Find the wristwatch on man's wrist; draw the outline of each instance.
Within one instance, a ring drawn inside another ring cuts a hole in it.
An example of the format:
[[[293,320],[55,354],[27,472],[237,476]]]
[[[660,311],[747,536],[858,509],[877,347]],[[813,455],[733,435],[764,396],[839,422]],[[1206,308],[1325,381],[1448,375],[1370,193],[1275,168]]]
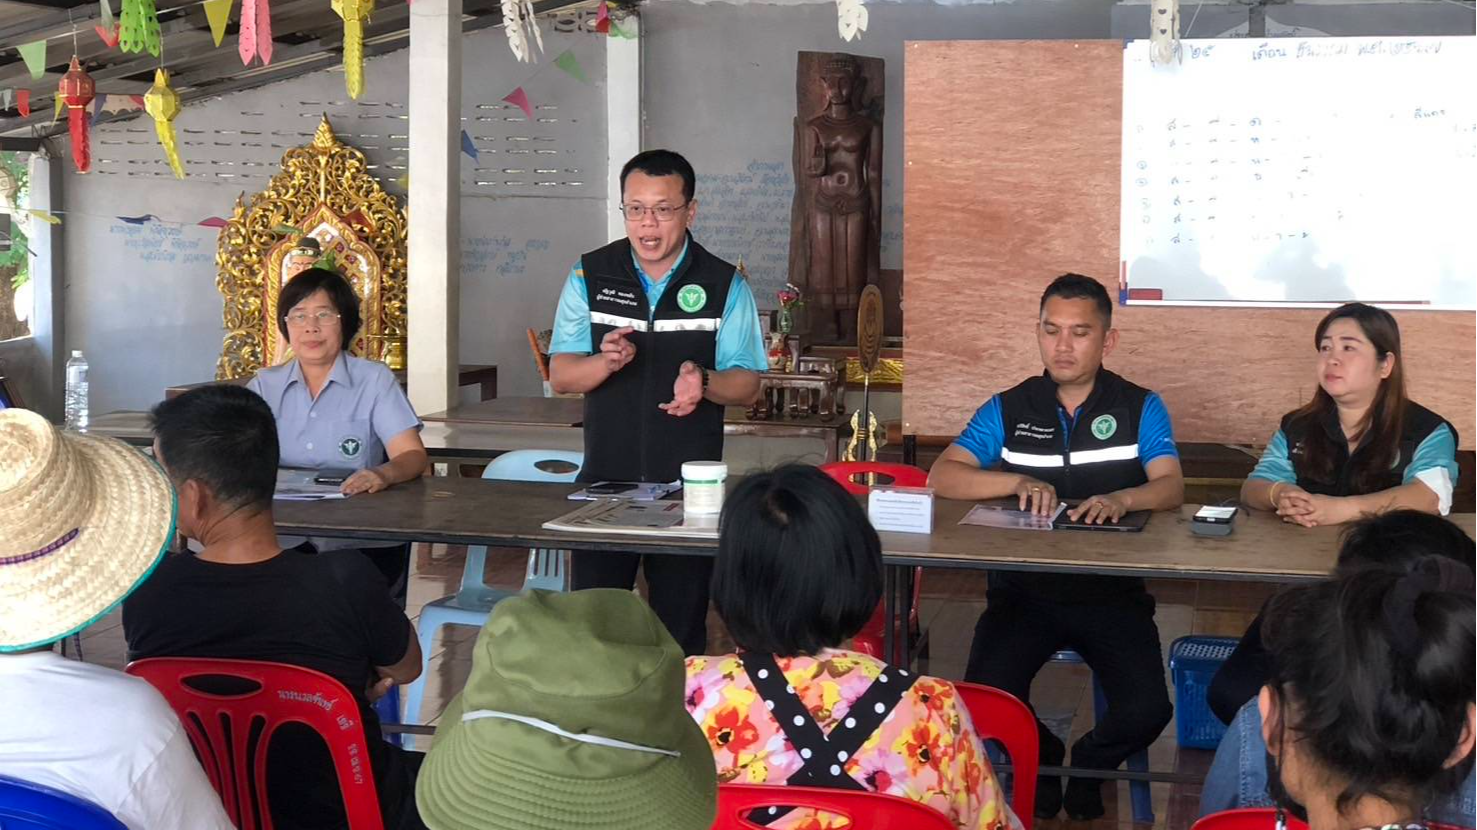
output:
[[[708,369],[700,364],[694,362],[693,365],[697,368],[701,375],[701,384],[702,392],[705,394],[708,389],[710,377]]]

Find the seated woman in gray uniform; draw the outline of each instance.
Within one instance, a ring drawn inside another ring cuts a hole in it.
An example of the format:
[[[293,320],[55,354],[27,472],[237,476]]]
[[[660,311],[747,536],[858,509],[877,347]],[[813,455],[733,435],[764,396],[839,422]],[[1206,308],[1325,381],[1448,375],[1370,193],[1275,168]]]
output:
[[[341,490],[347,495],[375,492],[421,476],[429,460],[419,434],[422,424],[388,366],[347,354],[361,323],[359,300],[350,283],[335,270],[317,265],[298,274],[279,290],[277,324],[295,356],[285,364],[261,370],[247,385],[270,405],[278,428],[282,466],[346,471]],[[308,542],[319,550],[358,548],[375,561],[395,595],[403,601],[409,551],[407,543],[366,547],[361,542],[323,539]],[[284,548],[304,540],[284,540]]]

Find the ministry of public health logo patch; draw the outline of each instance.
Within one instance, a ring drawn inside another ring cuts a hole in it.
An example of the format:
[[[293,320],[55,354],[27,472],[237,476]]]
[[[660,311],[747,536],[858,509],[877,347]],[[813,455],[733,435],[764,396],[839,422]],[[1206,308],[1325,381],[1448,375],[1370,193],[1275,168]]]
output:
[[[362,440],[354,436],[346,436],[338,443],[338,448],[342,456],[346,459],[356,459],[361,453],[363,448],[363,444]]]
[[[1094,419],[1091,425],[1091,430],[1093,435],[1100,440],[1105,440],[1111,437],[1115,434],[1117,425],[1116,419],[1110,415],[1102,415]]]
[[[680,290],[677,296],[678,305],[684,311],[690,313],[695,312],[703,308],[706,302],[706,292],[704,288],[698,285],[687,285]]]

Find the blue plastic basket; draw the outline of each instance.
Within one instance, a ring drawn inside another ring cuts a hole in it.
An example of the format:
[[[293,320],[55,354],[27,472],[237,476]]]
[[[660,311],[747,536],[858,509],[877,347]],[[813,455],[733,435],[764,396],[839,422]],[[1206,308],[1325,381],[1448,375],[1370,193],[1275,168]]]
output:
[[[1215,673],[1231,654],[1238,642],[1236,638],[1193,636],[1176,638],[1171,647],[1169,664],[1176,695],[1176,728],[1178,746],[1187,748],[1216,749],[1227,727],[1211,711],[1206,700],[1207,692]]]

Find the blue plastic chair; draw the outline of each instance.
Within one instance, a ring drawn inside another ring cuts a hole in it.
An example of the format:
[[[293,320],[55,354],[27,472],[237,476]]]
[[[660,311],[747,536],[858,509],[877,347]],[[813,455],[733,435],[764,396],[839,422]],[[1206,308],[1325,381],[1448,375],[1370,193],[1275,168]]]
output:
[[[417,626],[417,633],[424,661],[422,674],[406,688],[405,723],[418,723],[436,632],[446,625],[483,627],[496,603],[516,593],[489,587],[483,581],[487,547],[471,545],[468,549],[461,584],[457,593],[428,603],[421,610]],[[583,464],[583,452],[533,449],[511,451],[495,457],[483,472],[482,478],[509,481],[568,483],[574,481]],[[531,549],[522,590],[534,589],[556,591],[565,591],[567,567],[567,550]]]
[[[127,830],[125,825],[102,808],[88,801],[49,787],[0,775],[0,828],[7,830]]]
[[[1133,822],[1152,824],[1155,820],[1149,781],[1134,780],[1129,782]],[[1129,772],[1147,772],[1149,768],[1147,750],[1143,750],[1127,758],[1124,765]],[[1093,678],[1094,716],[1100,719],[1107,708],[1107,702],[1101,686],[1094,672]],[[1081,664],[1085,665],[1086,661],[1075,650],[1065,649],[1052,654],[1051,662]]]

